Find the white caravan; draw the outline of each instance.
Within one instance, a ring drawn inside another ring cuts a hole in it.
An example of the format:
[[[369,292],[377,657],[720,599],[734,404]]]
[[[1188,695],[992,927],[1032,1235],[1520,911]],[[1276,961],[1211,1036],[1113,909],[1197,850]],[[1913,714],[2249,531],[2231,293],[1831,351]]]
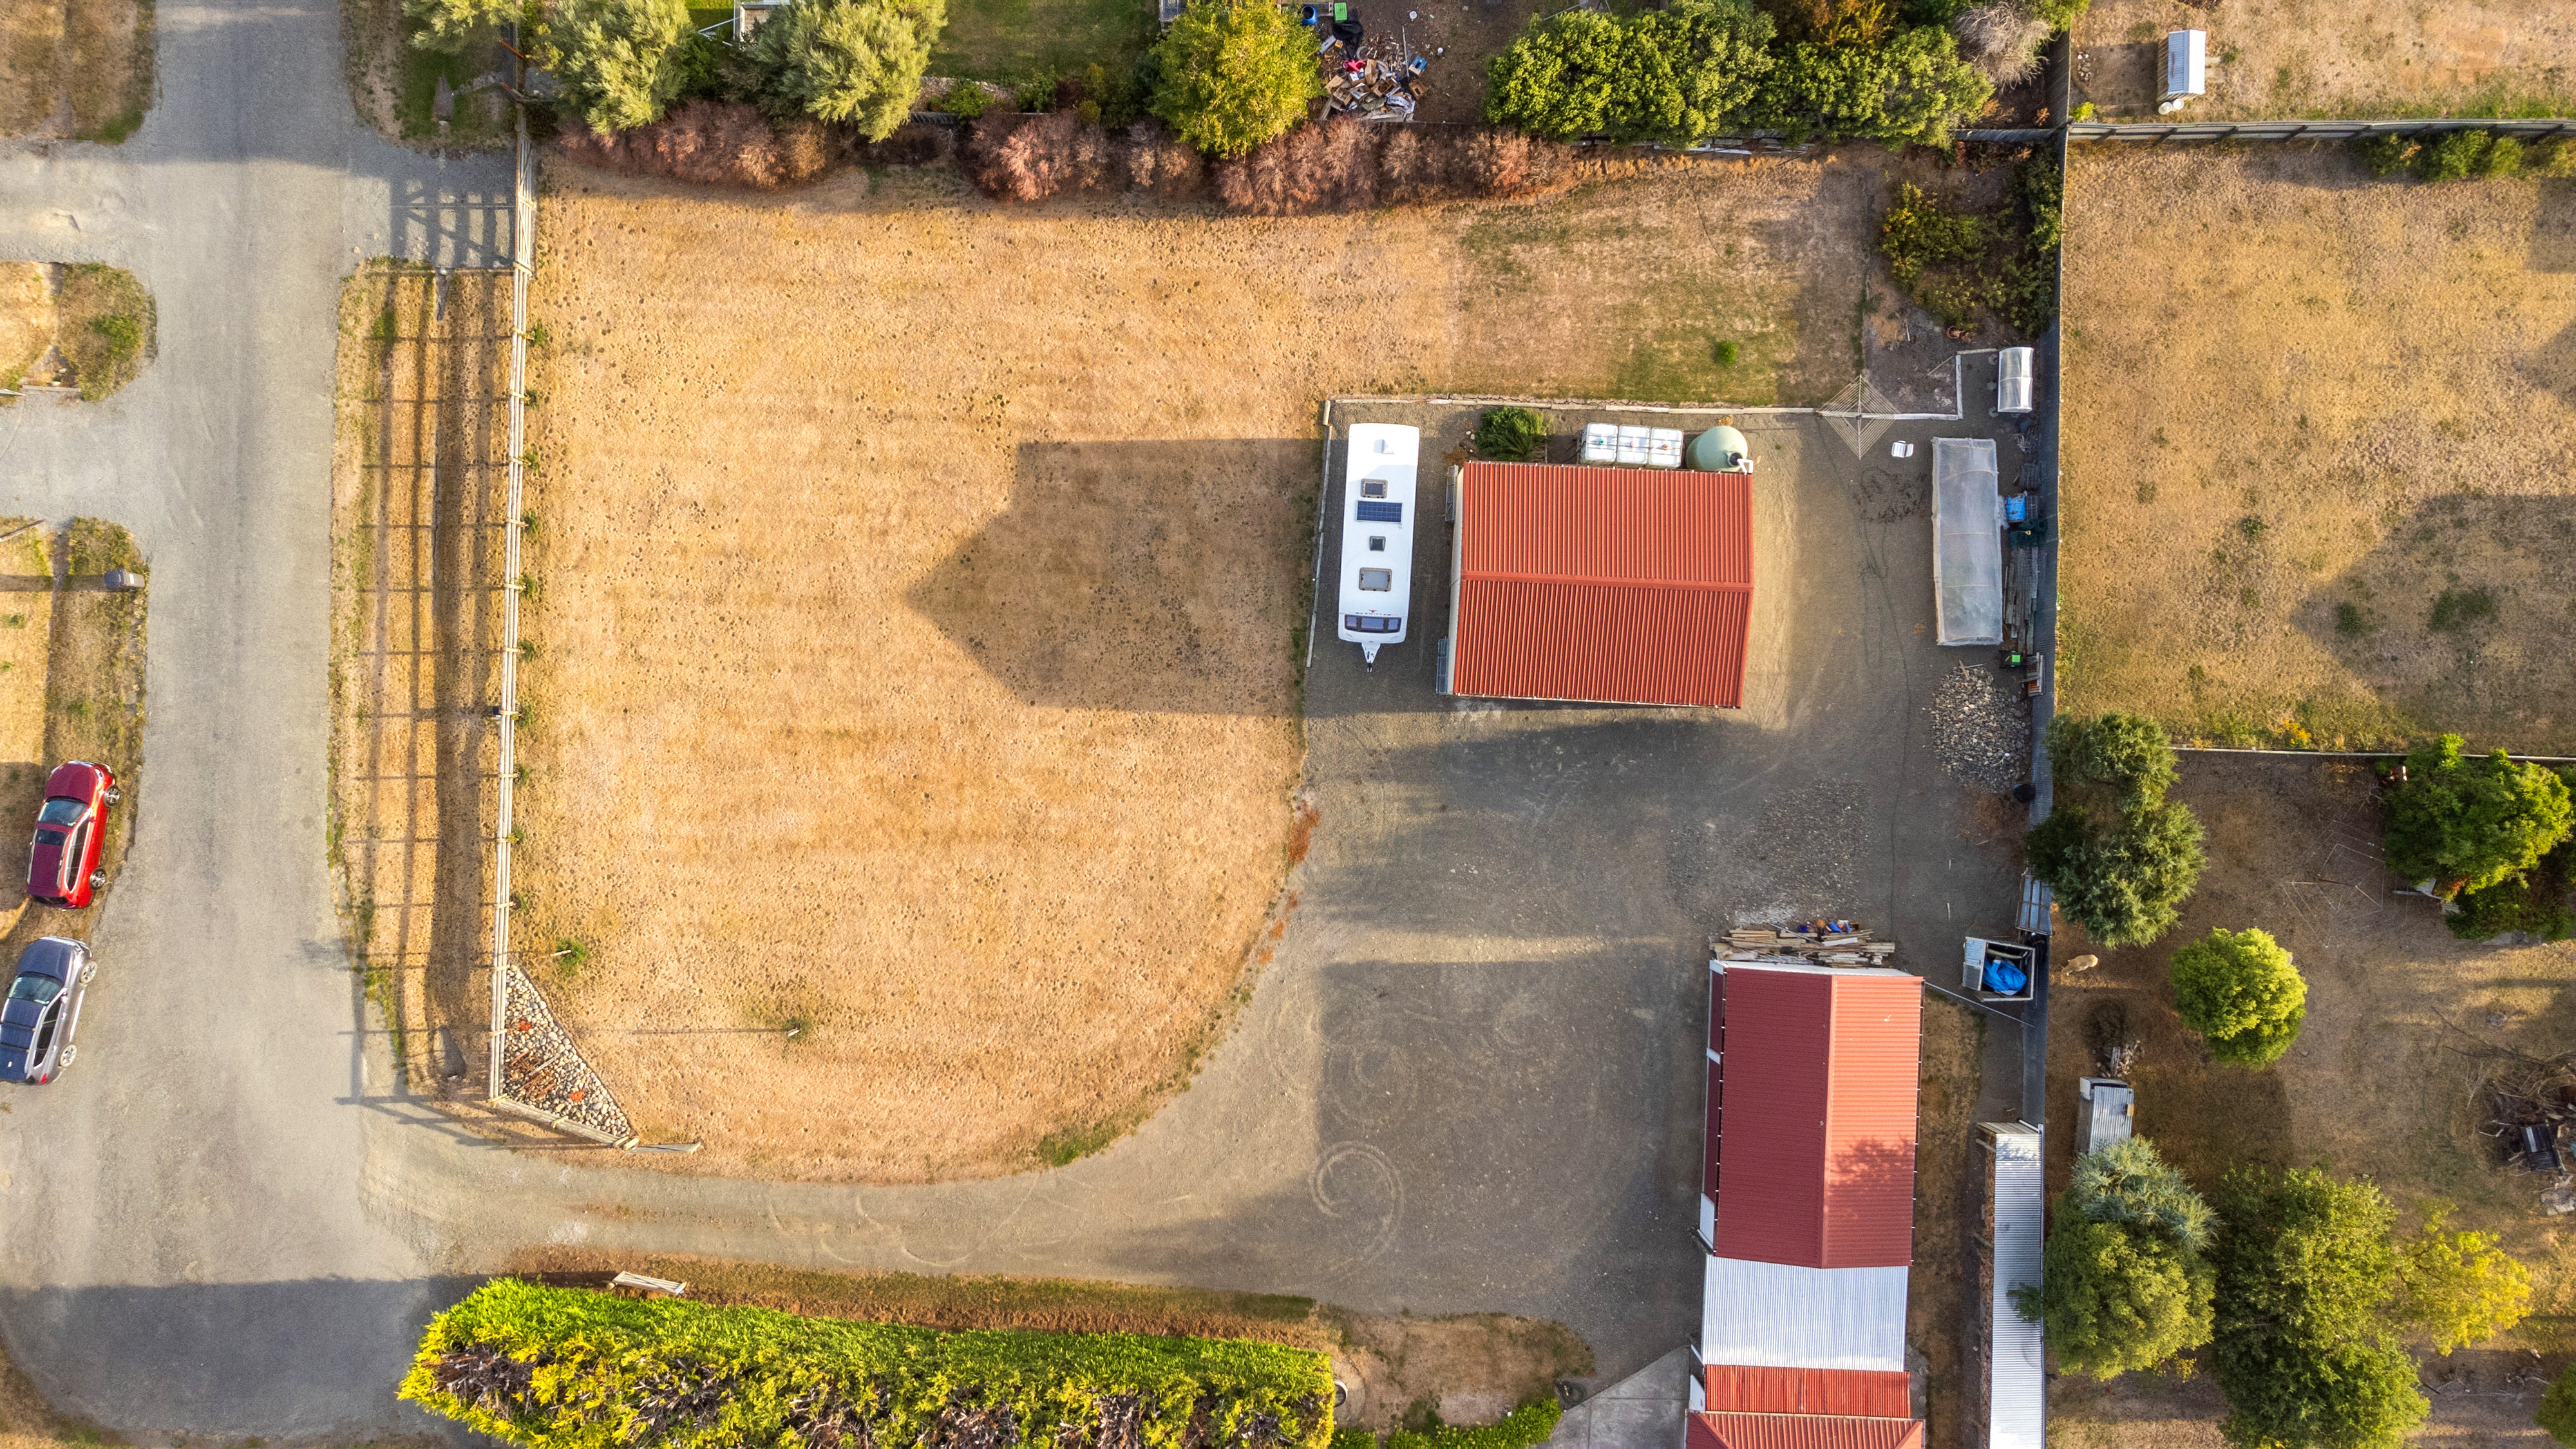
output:
[[[1337,634],[1341,640],[1358,644],[1370,668],[1383,646],[1405,642],[1409,611],[1419,429],[1401,425],[1361,424],[1351,427],[1348,438]]]

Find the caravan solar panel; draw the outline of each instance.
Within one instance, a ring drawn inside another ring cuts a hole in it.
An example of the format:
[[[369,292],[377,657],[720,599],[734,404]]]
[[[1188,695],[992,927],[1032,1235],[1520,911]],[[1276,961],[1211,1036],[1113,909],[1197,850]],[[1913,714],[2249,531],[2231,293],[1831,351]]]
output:
[[[1356,517],[1358,521],[1371,522],[1401,523],[1403,504],[1399,501],[1383,501],[1362,499],[1356,503]]]

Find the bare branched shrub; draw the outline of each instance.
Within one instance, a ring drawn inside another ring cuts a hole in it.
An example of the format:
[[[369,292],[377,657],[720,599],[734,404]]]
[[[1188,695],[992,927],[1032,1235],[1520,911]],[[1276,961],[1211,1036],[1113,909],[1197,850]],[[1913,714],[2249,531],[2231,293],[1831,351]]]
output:
[[[1219,195],[1229,208],[1269,216],[1361,209],[1387,202],[1413,204],[1478,197],[1524,195],[1543,187],[1569,153],[1563,148],[1510,130],[1454,127],[1426,128],[1339,120],[1301,128],[1214,169]]]
[[[663,177],[692,184],[770,189],[809,182],[828,168],[835,148],[825,127],[810,121],[797,121],[775,128],[755,106],[702,99],[682,105],[658,122],[620,132],[600,133],[570,122],[556,144],[566,156],[581,163],[624,174]]]
[[[1146,191],[1174,199],[1196,197],[1204,185],[1206,169],[1201,154],[1157,122],[1140,122],[1129,128],[1126,161],[1131,186],[1138,191]]]
[[[1075,112],[1061,111],[1037,115],[989,114],[975,122],[960,153],[970,179],[988,194],[1005,201],[1032,202],[1063,194],[1123,187],[1128,157],[1101,126],[1083,123]]]
[[[2040,51],[2051,33],[2049,23],[2033,14],[2021,0],[1995,0],[1960,13],[1953,23],[1962,55],[2000,90],[2027,80],[2039,67]]]

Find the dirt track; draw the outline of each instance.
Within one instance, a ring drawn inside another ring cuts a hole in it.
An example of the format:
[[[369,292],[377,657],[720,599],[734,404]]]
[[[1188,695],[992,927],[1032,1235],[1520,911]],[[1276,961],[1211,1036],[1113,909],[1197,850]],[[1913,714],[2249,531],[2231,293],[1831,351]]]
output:
[[[787,202],[714,199],[556,170],[535,304],[541,350],[526,700],[522,951],[578,940],[588,963],[544,983],[647,1137],[706,1140],[679,1169],[900,1181],[1010,1171],[1103,1143],[1183,1082],[1229,1012],[1291,851],[1300,742],[1295,717],[1322,395],[1440,386],[1586,395],[1825,398],[1848,378],[1875,161],[1669,168],[1542,203],[1271,221],[1107,203],[1004,212],[937,174],[849,175]],[[1713,344],[1733,336],[1748,358],[1722,376]]]

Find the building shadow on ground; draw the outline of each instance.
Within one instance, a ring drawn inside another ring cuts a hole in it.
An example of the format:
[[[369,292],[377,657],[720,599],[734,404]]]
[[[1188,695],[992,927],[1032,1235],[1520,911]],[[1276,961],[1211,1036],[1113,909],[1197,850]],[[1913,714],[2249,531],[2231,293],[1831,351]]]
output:
[[[1310,440],[1209,440],[1157,442],[1034,443],[1021,446],[1008,509],[913,585],[906,601],[1007,687],[1035,705],[1127,711],[1281,717],[1296,712],[1296,667],[1302,658],[1319,444]]]

